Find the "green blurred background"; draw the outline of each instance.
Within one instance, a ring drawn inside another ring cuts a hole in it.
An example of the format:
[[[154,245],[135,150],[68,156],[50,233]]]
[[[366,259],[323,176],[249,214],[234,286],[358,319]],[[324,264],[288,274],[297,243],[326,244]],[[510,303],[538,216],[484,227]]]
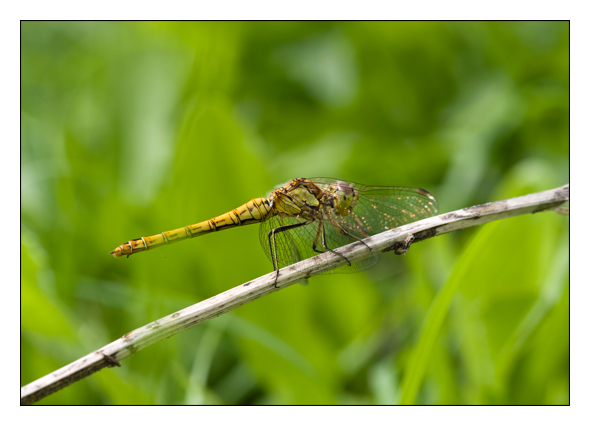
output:
[[[129,239],[195,223],[226,212],[292,178],[327,176],[375,185],[423,186],[436,196],[442,213],[477,204],[554,188],[569,182],[569,23],[559,22],[172,22],[22,22],[21,265],[21,385],[25,385],[150,322],[273,270],[258,242],[258,226],[238,228],[118,260],[107,253]],[[307,287],[295,285],[158,343],[122,361],[123,368],[106,369],[41,401],[47,404],[569,404],[569,218],[546,212],[497,222],[418,243],[404,256],[384,255],[376,267],[358,274],[313,277]]]

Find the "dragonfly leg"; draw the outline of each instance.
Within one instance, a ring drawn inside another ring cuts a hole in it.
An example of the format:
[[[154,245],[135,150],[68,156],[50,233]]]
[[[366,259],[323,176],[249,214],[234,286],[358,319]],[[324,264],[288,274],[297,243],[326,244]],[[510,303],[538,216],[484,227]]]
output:
[[[274,229],[270,231],[268,235],[270,251],[271,256],[271,260],[273,264],[273,268],[276,272],[274,287],[277,288],[277,282],[279,274],[279,265],[277,256],[276,241],[275,235],[279,233],[284,232],[296,228],[310,224],[313,221],[307,221],[294,224],[282,226]]]
[[[355,215],[355,221],[357,222],[359,231],[366,237],[364,238],[368,238],[370,235],[366,229],[365,229],[363,224],[359,218],[359,217]]]
[[[403,241],[405,242],[398,242],[394,244],[393,248],[396,255],[400,255],[405,253],[408,251],[411,244],[414,240],[415,238],[413,234],[411,234]]]
[[[324,226],[323,221],[320,221],[312,247],[313,250],[318,253],[324,253],[325,251],[318,250],[316,247],[318,238],[321,234],[321,243],[323,248],[327,251],[329,251],[338,256],[342,258],[347,262],[350,267],[352,263],[343,255],[329,248],[326,243],[325,236],[325,230]]]

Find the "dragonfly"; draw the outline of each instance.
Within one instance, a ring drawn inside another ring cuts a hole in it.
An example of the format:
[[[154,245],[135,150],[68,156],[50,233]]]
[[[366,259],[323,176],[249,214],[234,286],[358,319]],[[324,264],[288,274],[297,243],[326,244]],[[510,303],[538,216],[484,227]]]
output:
[[[275,287],[280,269],[303,260],[328,251],[344,259],[346,264],[324,273],[349,273],[361,271],[374,265],[379,259],[375,256],[352,262],[333,249],[358,241],[370,249],[363,239],[396,227],[433,216],[438,213],[437,200],[423,188],[392,186],[372,186],[330,178],[296,178],[272,190],[266,198],[256,198],[224,214],[199,223],[149,236],[133,239],[119,246],[109,253],[116,257],[127,256],[191,238],[239,226],[260,223],[259,236],[261,245],[272,263],[276,272]]]

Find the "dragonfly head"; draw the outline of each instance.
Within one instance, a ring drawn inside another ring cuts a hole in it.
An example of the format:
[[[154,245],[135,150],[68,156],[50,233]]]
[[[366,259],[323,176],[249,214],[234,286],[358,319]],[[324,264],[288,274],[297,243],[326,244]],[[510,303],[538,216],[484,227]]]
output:
[[[348,216],[355,206],[359,196],[359,194],[350,183],[339,181],[333,181],[330,186],[330,200],[336,212],[340,216]]]

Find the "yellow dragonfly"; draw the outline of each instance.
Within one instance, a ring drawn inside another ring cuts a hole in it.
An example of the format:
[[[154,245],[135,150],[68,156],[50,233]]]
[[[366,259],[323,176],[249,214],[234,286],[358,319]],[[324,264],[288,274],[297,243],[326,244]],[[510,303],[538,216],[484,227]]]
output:
[[[238,226],[261,223],[259,234],[261,244],[278,275],[279,269],[327,251],[344,258],[348,264],[327,272],[347,273],[359,271],[373,266],[378,260],[377,255],[352,263],[334,249],[396,227],[436,215],[439,210],[435,198],[425,189],[410,187],[399,187],[371,186],[330,178],[297,178],[277,187],[265,198],[255,198],[231,211],[206,221],[153,235],[131,240],[119,246],[109,253],[116,257],[127,256],[183,240]]]

